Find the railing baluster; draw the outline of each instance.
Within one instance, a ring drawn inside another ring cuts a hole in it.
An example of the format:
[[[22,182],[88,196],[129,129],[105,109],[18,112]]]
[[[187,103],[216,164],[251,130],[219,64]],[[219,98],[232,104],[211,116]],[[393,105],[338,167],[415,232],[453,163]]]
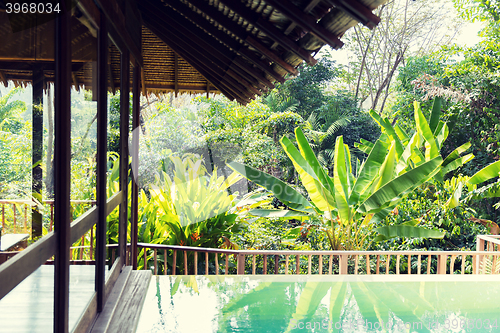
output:
[[[451,255],[450,264],[450,275],[454,274],[454,265],[456,257],[455,255]]]
[[[111,261],[112,261],[111,265],[114,263],[115,259],[115,251],[113,248],[111,251],[112,258]]]
[[[142,248],[144,249],[144,270],[148,269],[147,268],[147,249],[146,247]]]
[[[173,256],[172,271],[172,275],[176,276],[176,264],[177,250],[173,250]]]
[[[13,233],[15,234],[17,233],[16,226],[16,206],[17,205],[13,204]]]
[[[323,265],[322,255],[320,253],[319,258],[319,275],[322,275]]]
[[[83,247],[85,244],[84,245],[85,241],[85,235],[83,235],[81,239],[81,243],[82,247],[80,249],[79,259],[81,260],[83,259],[83,255],[84,249]]]
[[[289,259],[289,255],[286,255],[285,258],[285,275],[288,275],[288,271]]]
[[[228,271],[229,267],[228,266],[228,261],[229,255],[230,254],[226,253],[225,258],[225,275],[228,275]]]
[[[219,271],[218,258],[218,253],[215,253],[215,274],[218,275],[219,275]]]
[[[158,275],[157,260],[157,250],[156,248],[152,251],[154,251],[154,275]]]
[[[24,204],[24,209],[25,207],[24,214],[24,233],[27,233],[27,208],[28,208],[27,204]]]
[[[53,226],[54,208],[53,203],[51,203],[49,204],[50,208],[50,217],[49,232],[51,232],[53,228]]]
[[[198,275],[198,268],[197,270],[198,262],[198,252],[196,251],[194,251],[194,275]]]
[[[495,255],[493,255],[492,267],[491,274],[496,274],[497,268],[496,270],[497,256]]]
[[[427,274],[429,275],[431,271],[431,263],[432,263],[431,259],[431,255],[428,255],[427,266]]]
[[[264,255],[263,258],[263,274],[266,275],[267,273],[267,255]]]
[[[411,275],[411,254],[408,254],[408,275]]]
[[[370,257],[367,253],[366,258],[366,265],[367,275],[370,275],[371,273],[370,261]]]
[[[256,273],[256,256],[254,253],[252,261],[252,275],[255,275]]]
[[[183,252],[184,256],[184,275],[188,275],[188,271],[187,258],[187,251],[184,250]]]
[[[389,274],[390,266],[390,259],[391,255],[387,254],[386,263],[386,267],[385,274]]]
[[[356,253],[355,258],[355,267],[354,274],[357,275],[358,273],[358,256]]]
[[[209,275],[209,253],[207,252],[205,252],[205,275]]]
[[[466,256],[467,255],[463,254],[460,256],[462,257],[461,260],[462,258],[461,263],[461,274],[465,274],[465,262]]]
[[[311,272],[311,255],[308,255],[308,273],[310,276]]]
[[[167,275],[168,268],[167,255],[167,249],[164,249],[164,275]]]
[[[5,204],[2,204],[2,232],[5,232]]]
[[[377,255],[376,268],[376,274],[379,275],[380,273],[380,255]]]
[[[300,255],[298,254],[295,255],[296,261],[296,274],[300,274]]]
[[[400,273],[400,254],[397,254],[396,257],[396,275],[399,275]]]
[[[421,256],[420,254],[416,257],[418,258],[417,265],[417,272],[418,270],[417,274],[420,275],[421,273]]]
[[[275,275],[279,274],[279,255],[275,255],[274,258],[274,273]]]
[[[94,246],[93,243],[93,227],[94,229],[93,225],[90,230],[90,260],[93,260],[93,253],[94,255],[93,246]],[[52,225],[51,228],[52,230]]]

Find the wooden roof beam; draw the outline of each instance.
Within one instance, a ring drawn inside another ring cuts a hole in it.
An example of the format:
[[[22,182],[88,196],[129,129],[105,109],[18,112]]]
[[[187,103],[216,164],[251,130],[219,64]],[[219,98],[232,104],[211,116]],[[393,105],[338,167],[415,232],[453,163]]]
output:
[[[268,64],[264,62],[247,48],[216,27],[205,19],[202,15],[195,12],[185,5],[179,2],[173,4],[169,2],[169,6],[174,6],[174,8],[193,21],[217,39],[237,52],[245,58],[251,63],[281,83],[285,82],[285,79],[279,74]],[[190,3],[203,12],[222,26],[236,35],[240,40],[246,40],[248,34],[242,27],[233,22],[228,20],[224,15],[215,8],[203,1],[195,0],[191,0]],[[248,66],[244,69],[255,78],[269,87],[274,88],[273,84],[265,78],[254,71],[248,71]],[[257,44],[253,45],[248,43],[255,48],[260,47]]]
[[[229,0],[219,0],[219,3],[223,3],[231,10],[250,23],[254,25],[271,39],[279,44],[287,50],[295,54],[310,65],[315,65],[318,61],[313,58],[309,52],[301,47],[292,39],[281,31],[275,26],[261,17],[261,16],[248,8],[239,1]]]
[[[317,23],[315,18],[311,15],[302,11],[294,4],[287,0],[265,0],[267,3],[286,16],[291,20],[297,25],[303,28],[306,32],[310,32],[319,38],[325,43],[328,44],[335,49],[337,49],[343,46],[343,42],[336,36],[324,27]]]
[[[214,65],[192,55],[197,51],[184,42],[184,46],[182,40],[174,35],[176,34],[166,33],[162,30],[158,29],[158,26],[153,24],[156,19],[150,18],[144,22],[149,29],[184,59],[193,66],[206,78],[210,81],[223,93],[232,100],[237,99],[242,100],[242,92],[226,83],[220,74],[214,69]],[[149,14],[143,13],[145,17]]]
[[[165,7],[161,9],[155,10],[147,4],[144,9],[149,15],[158,17],[156,21],[161,26],[168,29],[166,31],[176,31],[180,34],[185,36],[187,40],[189,40],[200,46],[189,53],[194,52],[198,53],[201,58],[206,58],[220,68],[223,72],[227,72],[232,62],[232,58],[227,54],[231,51],[220,48],[221,45],[215,40],[210,43],[211,35],[204,38],[199,37],[199,34],[203,33],[199,28],[170,8]],[[232,71],[231,76],[234,80],[230,79],[228,81],[233,84],[240,87],[242,92],[249,97],[253,97],[253,94],[245,92],[248,88],[248,84],[245,84],[246,80],[242,77],[233,72]],[[169,21],[161,20],[164,15],[168,15]],[[204,50],[205,52],[199,50],[199,47]],[[161,10],[161,14],[157,13]]]
[[[326,0],[329,4],[341,10],[359,22],[371,29],[378,25],[380,21],[380,18],[374,14],[370,9],[358,1],[356,0],[351,0],[347,1],[343,0]]]

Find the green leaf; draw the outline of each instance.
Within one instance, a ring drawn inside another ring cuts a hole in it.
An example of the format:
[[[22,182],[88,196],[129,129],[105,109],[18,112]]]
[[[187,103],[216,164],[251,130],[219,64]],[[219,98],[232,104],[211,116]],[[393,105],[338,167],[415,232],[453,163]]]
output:
[[[415,101],[414,104],[416,125],[417,127],[417,132],[420,133],[426,142],[425,149],[426,147],[425,156],[425,160],[428,161],[433,158],[439,155],[439,151],[434,134],[428,124],[421,110],[419,103]]]
[[[264,209],[252,209],[248,211],[249,214],[254,216],[270,218],[292,218],[308,216],[310,215],[298,211],[286,210]]]
[[[479,184],[483,182],[498,176],[500,176],[500,161],[496,161],[482,169],[475,174],[469,179],[468,184]]]
[[[315,211],[311,203],[297,191],[282,181],[272,176],[261,171],[237,162],[232,162],[227,164],[232,169],[251,181],[263,187],[272,192],[280,200],[286,204],[289,208],[308,213],[314,213]]]
[[[387,134],[391,140],[394,140],[396,145],[396,150],[398,158],[403,153],[404,149],[403,145],[399,137],[391,123],[387,118],[383,118],[378,115],[374,110],[370,110],[370,114],[375,121],[380,125]]]
[[[415,238],[433,238],[440,239],[444,238],[446,232],[444,231],[432,229],[426,229],[422,227],[418,227],[407,225],[396,225],[392,226],[385,226],[374,229],[385,239],[388,239],[396,237]]]
[[[343,137],[339,136],[336,140],[334,160],[334,168],[333,175],[335,190],[335,200],[340,219],[345,223],[350,220],[350,208],[347,199],[349,194],[348,183],[348,174],[346,156],[346,150],[343,141]]]
[[[308,193],[311,201],[316,205],[316,207],[322,211],[331,211],[334,198],[333,200],[333,194],[330,189],[330,182],[322,183],[313,168],[300,153],[290,140],[285,136],[281,139],[281,143],[285,151],[291,160],[297,172],[298,172],[302,182]]]
[[[431,115],[429,123],[430,130],[435,134],[436,134],[436,130],[438,126],[441,112],[441,108],[443,100],[441,97],[436,97],[433,102],[433,106],[432,108]]]
[[[386,184],[374,193],[356,210],[361,213],[376,212],[391,205],[396,200],[401,198],[401,196],[409,192],[432,177],[439,171],[439,167],[442,161],[441,155],[397,177]]]

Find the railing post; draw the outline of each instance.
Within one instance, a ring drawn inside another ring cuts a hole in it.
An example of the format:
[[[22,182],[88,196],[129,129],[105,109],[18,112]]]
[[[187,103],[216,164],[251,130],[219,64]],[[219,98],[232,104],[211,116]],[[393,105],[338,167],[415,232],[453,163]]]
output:
[[[238,253],[237,258],[237,275],[241,275],[245,274],[245,255],[241,253]]]
[[[474,269],[474,274],[480,274],[481,272],[481,264],[483,260],[483,255],[476,255],[475,258],[475,263],[473,267]],[[485,241],[479,236],[477,236],[476,241],[476,251],[484,251]]]
[[[439,256],[438,254],[438,263],[437,274],[446,274],[446,269],[447,255],[440,254]]]
[[[339,274],[348,274],[348,267],[347,263],[348,259],[348,255],[340,255],[339,258]]]

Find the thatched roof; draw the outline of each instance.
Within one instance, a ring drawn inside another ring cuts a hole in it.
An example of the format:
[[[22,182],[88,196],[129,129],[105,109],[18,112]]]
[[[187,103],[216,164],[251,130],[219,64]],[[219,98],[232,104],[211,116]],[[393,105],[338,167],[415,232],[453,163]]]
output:
[[[143,89],[152,92],[221,92],[231,99],[244,103],[273,87],[275,82],[283,82],[297,74],[297,67],[304,61],[311,65],[316,63],[314,56],[324,44],[328,44],[337,49],[343,46],[341,36],[359,21],[372,29],[380,20],[371,12],[388,0],[141,0],[136,2],[116,0],[118,4],[123,3],[142,26]],[[0,9],[0,82],[10,80],[20,84],[31,81],[31,65],[35,63],[46,63],[45,76],[50,81],[53,76],[50,64],[53,59],[53,41],[49,38],[53,23],[49,22],[43,25],[12,33],[11,17]],[[75,8],[72,28],[73,79],[76,86],[91,86],[92,62],[96,61],[95,31],[79,10]],[[110,89],[119,88],[120,53],[114,46],[110,46]]]

